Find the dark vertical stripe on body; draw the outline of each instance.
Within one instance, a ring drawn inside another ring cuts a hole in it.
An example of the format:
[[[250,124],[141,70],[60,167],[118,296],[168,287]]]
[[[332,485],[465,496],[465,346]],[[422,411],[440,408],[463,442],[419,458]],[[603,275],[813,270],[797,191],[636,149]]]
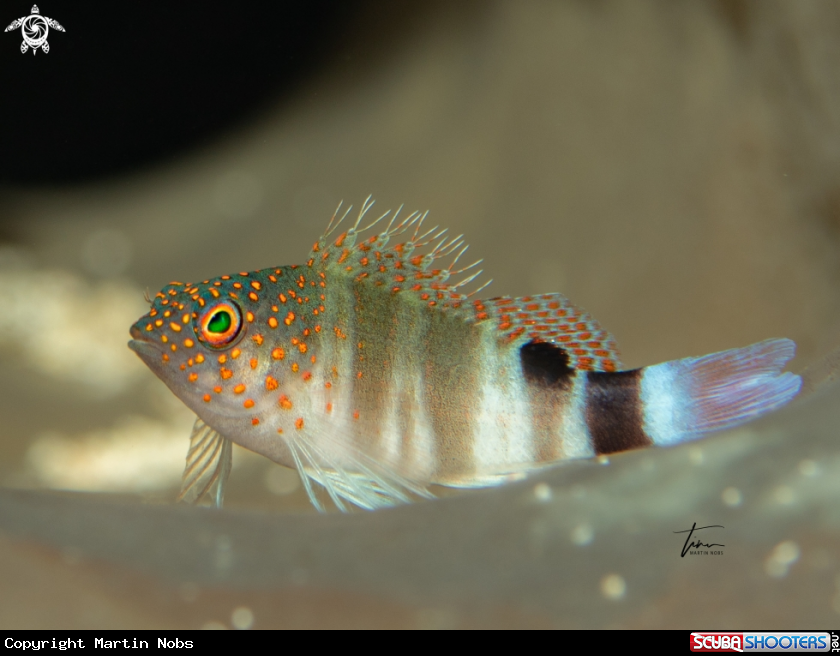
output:
[[[427,330],[424,337],[423,368],[424,400],[433,429],[436,447],[436,476],[438,483],[450,480],[463,480],[475,471],[473,442],[476,436],[475,410],[479,401],[482,369],[481,354],[481,329],[474,324],[464,320],[462,313],[446,310],[422,307],[428,317]]]
[[[634,370],[623,372],[588,372],[587,380],[586,419],[595,453],[600,455],[652,445],[652,441],[643,428],[643,409],[640,394],[642,370]]]
[[[558,438],[558,428],[563,421],[563,412],[570,402],[575,372],[569,365],[569,359],[566,351],[554,344],[543,342],[530,342],[520,348],[520,360],[523,376],[526,381],[529,401],[531,408],[535,457],[538,462],[552,461],[562,456],[562,440]]]

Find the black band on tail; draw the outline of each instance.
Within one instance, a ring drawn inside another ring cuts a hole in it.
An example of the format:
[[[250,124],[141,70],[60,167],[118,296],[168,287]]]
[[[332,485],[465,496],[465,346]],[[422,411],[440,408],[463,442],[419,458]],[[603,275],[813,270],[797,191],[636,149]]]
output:
[[[586,420],[595,453],[599,455],[648,446],[653,443],[643,428],[643,411],[640,393],[642,370],[606,373],[592,372],[587,374],[587,387]]]

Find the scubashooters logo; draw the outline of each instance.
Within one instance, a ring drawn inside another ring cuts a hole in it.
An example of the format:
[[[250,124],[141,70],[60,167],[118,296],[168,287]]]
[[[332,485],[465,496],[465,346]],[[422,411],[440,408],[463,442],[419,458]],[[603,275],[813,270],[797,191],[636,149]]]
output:
[[[828,632],[692,632],[690,636],[690,651],[695,652],[794,652],[798,653],[809,652],[827,652],[831,650],[831,637]]]
[[[31,48],[34,56],[40,47],[44,53],[49,53],[50,47],[47,38],[50,27],[61,32],[66,31],[56,20],[41,15],[37,5],[33,5],[29,16],[18,18],[5,28],[5,33],[20,28],[23,38],[20,48],[22,53],[26,53]]]

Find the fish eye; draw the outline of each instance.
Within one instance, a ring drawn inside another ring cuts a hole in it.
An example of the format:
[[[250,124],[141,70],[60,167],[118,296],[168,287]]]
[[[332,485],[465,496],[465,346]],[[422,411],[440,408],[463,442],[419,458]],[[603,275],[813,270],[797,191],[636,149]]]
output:
[[[240,309],[235,303],[226,300],[209,305],[199,317],[196,328],[196,334],[200,341],[211,347],[220,348],[230,345],[238,335],[242,327],[242,318]]]

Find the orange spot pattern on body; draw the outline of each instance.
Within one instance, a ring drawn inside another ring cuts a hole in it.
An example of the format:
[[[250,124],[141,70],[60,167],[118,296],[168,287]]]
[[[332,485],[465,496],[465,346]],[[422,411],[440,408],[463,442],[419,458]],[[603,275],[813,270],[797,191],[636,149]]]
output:
[[[303,429],[304,425],[304,420],[303,418],[299,418],[295,420],[295,425],[296,429],[301,430]]]
[[[268,391],[272,391],[277,389],[279,385],[278,381],[273,377],[269,375],[265,380],[265,386]]]
[[[236,394],[241,394],[246,390],[246,386],[244,384],[240,383],[233,388],[233,392]]]
[[[220,369],[220,374],[221,378],[225,380],[229,379],[233,376],[233,372],[230,370],[223,367],[223,368]]]
[[[285,410],[292,409],[293,405],[290,399],[284,394],[279,397],[278,402],[279,406]]]

